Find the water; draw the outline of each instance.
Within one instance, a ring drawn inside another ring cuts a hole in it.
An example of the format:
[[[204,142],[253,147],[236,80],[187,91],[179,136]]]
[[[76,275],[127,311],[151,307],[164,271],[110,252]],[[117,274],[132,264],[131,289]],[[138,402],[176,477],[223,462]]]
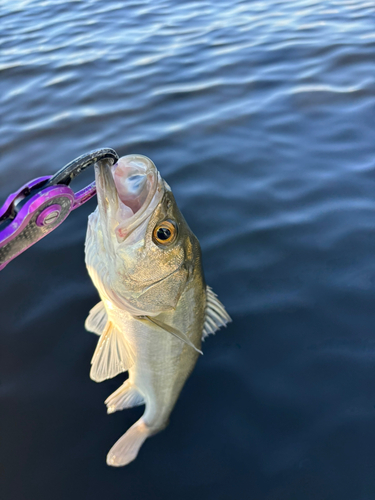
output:
[[[121,155],[137,152],[150,156],[173,189],[180,208],[202,244],[207,281],[220,296],[234,320],[229,328],[206,340],[202,357],[183,391],[166,430],[145,443],[135,463],[118,470],[105,466],[105,454],[114,442],[144,411],[140,407],[107,417],[103,402],[124,377],[97,385],[89,379],[89,365],[97,338],[82,329],[88,311],[98,299],[84,267],[83,248],[87,216],[95,207],[94,199],[69,217],[61,227],[1,271],[0,293],[1,305],[1,496],[6,500],[107,498],[146,499],[373,500],[375,493],[375,142],[375,7],[372,0],[208,1],[182,3],[175,1],[11,1],[0,6],[1,131],[0,199],[31,178],[52,173],[80,154],[100,146],[112,147]]]

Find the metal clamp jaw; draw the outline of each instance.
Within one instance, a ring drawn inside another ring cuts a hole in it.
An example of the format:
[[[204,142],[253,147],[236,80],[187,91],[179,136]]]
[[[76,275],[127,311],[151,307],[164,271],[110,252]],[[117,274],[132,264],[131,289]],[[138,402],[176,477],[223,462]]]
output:
[[[66,219],[70,212],[82,205],[96,194],[95,181],[76,193],[69,187],[71,180],[90,166],[101,160],[108,160],[114,163],[118,160],[118,155],[113,149],[107,148],[98,150],[82,155],[68,164],[52,176],[40,177],[29,182],[10,195],[0,209],[0,270],[4,268],[9,262],[56,228]]]

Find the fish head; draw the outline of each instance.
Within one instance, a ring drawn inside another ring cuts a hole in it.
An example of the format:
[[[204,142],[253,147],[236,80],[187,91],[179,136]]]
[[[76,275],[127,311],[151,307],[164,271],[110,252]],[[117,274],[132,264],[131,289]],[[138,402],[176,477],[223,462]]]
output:
[[[200,249],[198,240],[191,231],[178,208],[170,187],[161,177],[153,162],[143,155],[129,155],[121,158],[113,167],[103,161],[97,164],[95,168],[97,189],[98,207],[90,222],[86,242],[86,261],[89,272],[97,287],[116,305],[138,315],[154,315],[174,309],[193,271],[195,265],[200,262]]]

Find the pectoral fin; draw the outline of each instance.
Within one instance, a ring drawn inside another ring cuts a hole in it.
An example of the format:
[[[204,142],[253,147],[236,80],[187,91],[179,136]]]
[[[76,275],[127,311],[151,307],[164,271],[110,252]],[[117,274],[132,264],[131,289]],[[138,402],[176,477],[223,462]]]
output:
[[[122,372],[126,371],[134,364],[134,353],[129,342],[126,341],[124,334],[117,329],[111,322],[108,322],[99,340],[91,362],[92,365],[90,373],[90,378],[98,383],[106,379],[111,378]]]
[[[188,336],[184,333],[165,323],[159,320],[154,317],[144,316],[145,317],[140,317],[136,318],[142,321],[149,322],[155,325],[171,334],[180,340],[194,349],[194,350],[203,355],[203,352],[196,347],[190,340]]]
[[[101,335],[107,323],[108,319],[106,311],[102,301],[97,304],[91,309],[87,318],[85,322],[85,328],[89,331],[98,335]]]

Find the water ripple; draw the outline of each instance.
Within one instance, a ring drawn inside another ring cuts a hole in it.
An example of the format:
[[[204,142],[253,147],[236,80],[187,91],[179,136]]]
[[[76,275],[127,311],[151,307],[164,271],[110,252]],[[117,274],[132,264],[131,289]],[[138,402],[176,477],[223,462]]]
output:
[[[4,198],[26,180],[53,172],[84,151],[107,145],[124,154],[139,152],[151,157],[171,186],[182,211],[201,242],[206,277],[235,319],[228,330],[206,340],[204,360],[199,362],[175,410],[170,429],[146,445],[135,466],[125,471],[128,498],[194,498],[329,499],[374,499],[375,434],[373,424],[375,395],[371,382],[374,378],[375,268],[375,147],[374,136],[375,86],[375,2],[366,0],[256,0],[173,2],[169,0],[102,1],[13,0],[0,5],[1,134],[0,197]],[[9,468],[11,498],[94,498],[124,495],[124,478],[100,466],[107,445],[123,432],[125,414],[109,426],[99,406],[109,386],[95,388],[86,375],[95,340],[82,330],[85,315],[98,299],[83,265],[84,228],[93,203],[73,213],[64,225],[1,271],[2,331],[3,374],[0,395],[4,395],[5,461]],[[71,397],[75,411],[66,410]]]

